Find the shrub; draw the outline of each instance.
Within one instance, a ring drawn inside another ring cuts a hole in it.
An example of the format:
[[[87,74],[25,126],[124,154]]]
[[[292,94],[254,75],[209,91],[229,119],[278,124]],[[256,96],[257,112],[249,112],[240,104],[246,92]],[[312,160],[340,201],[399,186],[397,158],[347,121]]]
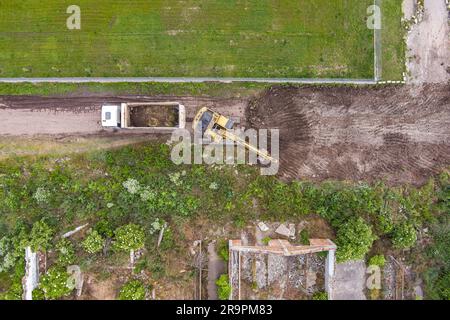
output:
[[[38,187],[33,195],[33,198],[40,204],[46,204],[51,196],[51,193],[44,188],[43,187]]]
[[[376,238],[373,233],[371,226],[367,225],[362,218],[356,218],[341,226],[337,233],[336,243],[338,248],[336,255],[337,262],[344,262],[350,260],[354,260],[363,259],[365,255],[370,249],[373,242]]]
[[[30,236],[30,245],[33,251],[37,251],[41,250],[45,252],[50,248],[51,243],[54,233],[53,229],[42,219],[42,220],[35,222],[32,228]]]
[[[123,187],[131,194],[137,194],[140,190],[141,188],[139,182],[136,180],[131,178],[124,182],[123,183]]]
[[[86,252],[93,254],[100,252],[103,249],[105,241],[104,240],[98,233],[98,232],[94,230],[90,233],[89,234],[82,243],[82,245]]]
[[[45,299],[50,299],[52,300],[61,298],[68,295],[72,292],[73,288],[70,288],[68,285],[69,274],[62,268],[52,267],[47,272],[41,279],[39,285],[39,289],[41,289],[44,294]]]
[[[71,264],[75,261],[75,251],[72,243],[67,239],[63,239],[58,242],[58,243],[56,247],[58,252],[58,259],[57,261],[59,265],[63,266],[67,266]]]
[[[94,230],[103,237],[109,238],[113,237],[113,230],[110,223],[107,220],[103,219],[99,221],[95,224]]]
[[[19,260],[14,267],[13,272],[8,274],[10,279],[11,283],[7,291],[0,293],[0,300],[22,300],[23,289],[22,284],[22,280],[25,274],[25,260]]]
[[[392,242],[395,248],[400,249],[406,249],[411,247],[416,243],[417,239],[417,234],[415,229],[413,225],[407,222],[402,222],[395,227],[393,232],[392,235]]]
[[[305,245],[309,245],[310,243],[310,238],[309,233],[306,229],[302,229],[299,235],[300,236],[299,238],[300,244]]]
[[[312,299],[313,300],[328,300],[328,296],[326,292],[317,292],[313,294]]]
[[[0,272],[2,272],[7,271],[13,267],[17,259],[10,239],[8,237],[4,237],[0,239]]]
[[[231,292],[231,287],[229,283],[229,278],[227,274],[222,274],[216,282],[217,287],[218,291],[218,296],[220,300],[228,300]]]
[[[228,242],[225,240],[221,240],[218,242],[217,251],[219,256],[222,260],[227,261],[229,260],[229,253]]]
[[[443,213],[432,228],[432,233],[433,241],[431,245],[427,250],[427,255],[432,263],[432,265],[424,273],[425,290],[427,298],[432,299],[443,299],[450,300],[450,218],[448,208],[450,201],[447,200],[447,204],[441,208]],[[448,193],[446,198],[450,200],[450,198]],[[450,191],[447,187],[447,192]]]
[[[134,224],[130,224],[117,228],[115,231],[115,240],[114,245],[117,249],[130,251],[131,250],[137,250],[143,247],[145,242],[145,234],[143,229],[141,226]]]
[[[441,269],[437,268],[430,268],[422,275],[424,276],[425,288],[426,295],[428,299],[439,300],[450,300],[450,270]]]
[[[43,290],[42,289],[38,287],[39,288],[35,288],[32,292],[32,299],[35,300],[45,300],[45,294]]]
[[[145,300],[146,291],[144,285],[141,281],[137,280],[131,280],[123,285],[119,293],[119,300]]]
[[[262,242],[266,247],[272,239],[268,236],[264,237],[262,240]]]
[[[381,234],[388,234],[393,231],[394,225],[392,215],[390,212],[382,211],[377,215],[376,219],[375,224],[377,231]]]
[[[450,300],[450,271],[446,271],[448,272],[441,272],[439,276],[437,281],[436,282],[436,287],[437,293],[440,299],[445,300]]]
[[[176,242],[174,238],[173,232],[170,228],[166,228],[160,245],[160,249],[163,250],[170,250],[175,248],[176,244]]]
[[[157,252],[149,258],[148,263],[148,269],[151,274],[151,277],[155,280],[161,279],[162,278],[166,276],[166,266],[164,260],[162,256],[159,252]]]
[[[149,233],[152,234],[153,234],[160,231],[164,226],[164,229],[167,225],[167,224],[164,220],[157,218],[151,224],[149,229]]]
[[[384,255],[374,255],[376,256],[372,256],[369,260],[369,263],[367,263],[371,266],[377,266],[381,268],[384,267],[384,266],[386,262]]]

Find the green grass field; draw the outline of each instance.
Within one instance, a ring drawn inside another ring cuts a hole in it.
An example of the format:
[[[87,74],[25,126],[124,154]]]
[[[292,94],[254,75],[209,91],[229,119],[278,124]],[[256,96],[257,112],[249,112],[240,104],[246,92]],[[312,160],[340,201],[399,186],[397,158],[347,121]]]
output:
[[[372,65],[373,55],[372,31],[367,29],[365,23],[365,13],[370,0],[311,0],[289,1],[251,0],[244,1],[222,0],[204,0],[178,1],[174,0],[132,1],[105,0],[93,1],[81,0],[77,2],[81,9],[82,28],[78,31],[68,30],[66,26],[66,9],[72,1],[27,0],[19,2],[0,1],[0,67],[2,77],[35,76],[219,76],[246,77],[341,77],[368,78],[373,75]]]
[[[174,77],[178,76],[207,77],[320,78],[370,78],[374,77],[373,64],[373,31],[366,27],[366,10],[373,0],[198,0],[136,0],[132,1],[114,0],[79,0],[75,2],[81,9],[81,30],[68,30],[66,26],[67,8],[74,1],[58,0],[26,0],[20,1],[0,0],[0,77],[135,76]],[[399,16],[393,15],[388,22],[400,20]],[[387,63],[391,60],[396,64],[399,57],[393,56]],[[392,3],[396,0],[383,0]]]

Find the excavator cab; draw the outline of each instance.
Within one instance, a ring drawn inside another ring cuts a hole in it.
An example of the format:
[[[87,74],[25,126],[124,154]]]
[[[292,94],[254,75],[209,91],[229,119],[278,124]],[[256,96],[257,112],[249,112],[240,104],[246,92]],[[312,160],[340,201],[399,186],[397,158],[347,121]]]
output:
[[[194,119],[193,124],[193,129],[201,132],[202,136],[209,133],[209,131],[226,130],[231,130],[235,123],[231,120],[205,107],[198,112]]]

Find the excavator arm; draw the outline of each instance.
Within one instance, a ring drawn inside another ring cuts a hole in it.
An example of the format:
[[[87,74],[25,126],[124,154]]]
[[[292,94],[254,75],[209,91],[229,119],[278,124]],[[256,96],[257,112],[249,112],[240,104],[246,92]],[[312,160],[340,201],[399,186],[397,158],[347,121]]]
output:
[[[207,108],[202,108],[197,114],[193,122],[193,130],[200,130],[203,136],[208,136],[217,141],[219,137],[226,140],[232,141],[239,145],[243,146],[247,149],[257,154],[257,156],[274,163],[279,161],[271,156],[267,151],[259,149],[235,134],[231,132],[234,124],[230,119]]]

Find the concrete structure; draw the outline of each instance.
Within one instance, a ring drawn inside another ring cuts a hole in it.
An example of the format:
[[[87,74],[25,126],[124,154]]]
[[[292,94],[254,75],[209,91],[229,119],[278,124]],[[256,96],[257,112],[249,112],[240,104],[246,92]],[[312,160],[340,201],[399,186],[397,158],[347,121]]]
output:
[[[334,285],[335,269],[336,262],[335,255],[335,250],[329,250],[327,255],[325,267],[325,286],[329,301],[330,300],[334,300],[334,294],[333,289]]]
[[[242,240],[229,240],[229,278],[231,289],[230,299],[241,300],[241,260],[242,256],[248,253],[252,253],[272,255],[288,257],[328,251],[325,268],[325,291],[327,292],[329,299],[333,299],[333,286],[335,270],[335,251],[337,248],[335,244],[329,239],[310,239],[310,245],[292,245],[289,241],[280,239],[269,240],[268,246],[250,246],[242,245]]]
[[[344,263],[340,263],[336,265],[332,294],[332,300],[366,300],[365,291],[367,289],[366,284],[366,273],[367,269],[364,260],[358,260],[356,261],[348,261]]]
[[[32,291],[38,286],[39,282],[39,263],[38,256],[36,252],[32,252],[31,247],[26,247],[25,252],[25,258],[26,262],[25,271],[25,275],[22,282],[23,288],[23,300],[32,300]]]

